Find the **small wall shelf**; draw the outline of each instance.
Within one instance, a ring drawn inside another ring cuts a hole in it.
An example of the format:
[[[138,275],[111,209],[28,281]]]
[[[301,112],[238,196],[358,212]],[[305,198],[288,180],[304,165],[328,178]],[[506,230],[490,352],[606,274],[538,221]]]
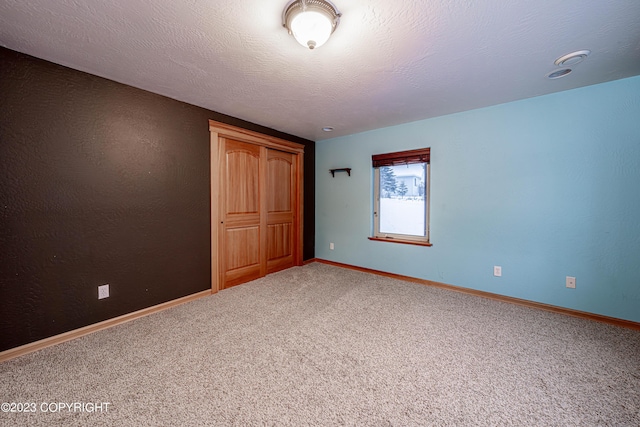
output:
[[[347,172],[347,173],[350,177],[351,168],[337,168],[335,169],[330,169],[330,171],[332,175],[332,177],[335,177],[335,172]]]

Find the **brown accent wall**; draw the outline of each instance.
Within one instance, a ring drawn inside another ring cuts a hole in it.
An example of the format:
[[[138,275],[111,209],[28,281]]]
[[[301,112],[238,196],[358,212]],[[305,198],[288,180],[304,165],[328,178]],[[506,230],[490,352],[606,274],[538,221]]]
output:
[[[5,350],[208,289],[210,285],[210,226],[209,147],[208,118],[305,144],[304,258],[314,257],[314,142],[299,138],[6,49],[0,48],[0,351]],[[111,297],[104,300],[97,300],[97,285],[110,283]]]

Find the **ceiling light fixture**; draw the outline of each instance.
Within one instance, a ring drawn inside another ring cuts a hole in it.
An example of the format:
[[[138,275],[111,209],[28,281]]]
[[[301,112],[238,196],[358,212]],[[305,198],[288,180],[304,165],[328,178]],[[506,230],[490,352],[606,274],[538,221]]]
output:
[[[286,5],[283,14],[283,25],[295,38],[301,45],[310,49],[314,49],[324,44],[336,28],[339,22],[341,14],[333,4],[326,0],[293,0]]]
[[[322,130],[325,132],[331,132],[335,129],[334,128],[330,126],[327,126],[322,128]]]
[[[591,52],[590,50],[581,50],[579,51],[573,52],[562,56],[555,60],[555,65],[560,66],[565,66],[563,67],[574,65],[578,63],[583,61]]]

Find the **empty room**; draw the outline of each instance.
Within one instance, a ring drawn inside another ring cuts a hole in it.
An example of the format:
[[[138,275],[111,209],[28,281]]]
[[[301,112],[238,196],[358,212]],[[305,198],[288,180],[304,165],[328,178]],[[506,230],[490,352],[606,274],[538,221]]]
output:
[[[0,426],[274,425],[425,426],[636,426],[640,425],[640,6],[638,0],[491,1],[194,0],[156,1],[0,0]]]

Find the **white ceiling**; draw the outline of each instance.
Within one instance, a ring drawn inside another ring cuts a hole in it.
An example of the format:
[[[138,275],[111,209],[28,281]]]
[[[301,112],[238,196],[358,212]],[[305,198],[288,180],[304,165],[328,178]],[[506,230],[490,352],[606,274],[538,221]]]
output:
[[[640,74],[640,0],[333,0],[343,17],[333,36],[324,46],[312,51],[301,47],[280,24],[287,0],[0,0],[0,45],[41,58],[308,139],[319,140],[633,76]],[[544,75],[556,69],[553,60],[567,53],[588,48],[593,53],[566,78],[547,80]],[[329,135],[320,128],[332,125],[336,130]]]

